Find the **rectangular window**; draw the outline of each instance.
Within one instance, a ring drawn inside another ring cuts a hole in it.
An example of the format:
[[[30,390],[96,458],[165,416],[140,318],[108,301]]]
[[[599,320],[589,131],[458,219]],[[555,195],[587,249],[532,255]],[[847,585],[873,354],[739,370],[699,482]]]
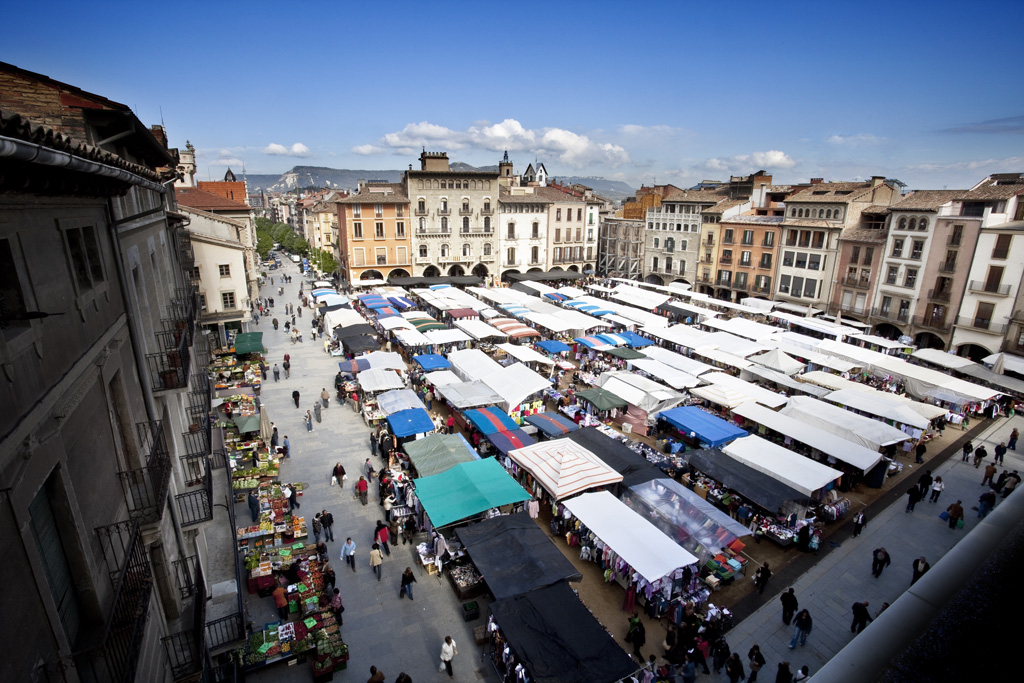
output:
[[[89,290],[105,281],[102,264],[96,232],[94,226],[86,226],[81,228],[70,228],[65,231],[72,268],[80,289],[84,291]]]
[[[9,316],[27,312],[26,300],[10,239],[1,239],[0,244],[0,302]],[[32,323],[28,320],[8,319],[0,329],[9,338],[30,327]]]
[[[807,258],[808,254],[803,252],[798,252],[796,255],[795,267],[800,268],[807,268]]]
[[[913,268],[908,268],[906,271],[904,286],[909,288],[910,287],[915,287],[918,270]]]
[[[910,302],[907,300],[900,300],[900,302],[897,317],[898,320],[905,321],[909,318],[909,310]]]
[[[387,247],[376,247],[375,250],[375,261],[377,265],[387,265]]]
[[[531,249],[531,263],[539,263],[539,247],[533,246]]]
[[[404,239],[406,237],[405,230],[405,225],[403,221],[398,221],[396,224],[396,238],[400,239]]]
[[[754,230],[743,230],[742,245],[753,245],[754,239]]]
[[[860,245],[854,245],[851,250],[851,255],[849,263],[852,265],[858,264],[860,256]]]
[[[361,218],[361,204],[355,204],[352,206],[353,212],[353,217],[357,218]],[[421,204],[422,206],[422,199]]]
[[[897,258],[902,258],[904,241],[901,237],[900,239],[894,239],[892,249],[891,256]]]
[[[582,228],[576,228],[575,237],[575,241],[579,242],[582,241]]]
[[[819,254],[812,253],[808,255],[808,263],[807,268],[814,270],[819,270],[821,266],[822,256],[823,255]]]
[[[816,296],[817,280],[807,278],[804,283],[804,296],[807,298],[813,298]]]
[[[888,317],[891,306],[892,299],[888,296],[884,296],[881,301],[880,310],[880,314],[884,317]]]
[[[895,285],[897,281],[899,268],[900,267],[892,265],[888,267],[886,280],[886,284]]]
[[[230,272],[230,264],[219,264],[218,267],[219,274],[222,278],[226,277],[230,277],[231,273]]]
[[[236,308],[235,292],[221,292],[222,308],[225,310],[231,310]]]
[[[989,266],[985,283],[984,291],[994,293],[999,291],[1000,287],[1000,284],[1004,270],[1003,266]]]
[[[813,234],[813,247],[817,249],[823,249],[825,246],[825,233],[820,231],[815,231]]]
[[[399,204],[395,206],[395,213],[396,217],[404,217],[404,206],[400,204]]]
[[[772,255],[769,251],[761,254],[761,259],[759,265],[762,268],[766,269],[770,269],[772,265]]]
[[[383,204],[375,204],[374,207],[375,218],[379,218],[383,217]]]
[[[58,523],[46,486],[40,491],[29,506],[30,520],[29,526],[37,548],[44,575],[59,617],[70,643],[74,643],[78,638],[80,605],[74,578],[61,535],[61,529],[73,528],[73,525]]]
[[[866,266],[870,266],[873,258],[873,247],[865,247],[863,258],[862,265]]]
[[[561,241],[561,231],[560,227],[555,229],[554,238],[554,242],[557,243]]]
[[[977,307],[973,326],[980,329],[989,329],[991,323],[994,310],[994,304],[987,302],[979,302]]]
[[[384,222],[375,222],[375,239],[382,239],[385,237]]]
[[[790,251],[786,251],[783,255],[783,266],[793,266],[795,261],[795,253]]]
[[[723,243],[730,244],[734,243],[734,231],[731,229],[724,229]]]
[[[353,250],[353,258],[354,266],[362,266],[366,265],[365,260],[365,248],[360,247]]]
[[[562,210],[563,209],[560,208],[556,209],[556,221],[561,221],[562,219]]]
[[[740,264],[741,265],[749,267],[752,263],[751,258],[751,251],[741,251]]]
[[[508,248],[507,251],[507,265],[516,265],[516,252],[515,248]]]
[[[507,223],[507,239],[516,239],[515,230],[515,223]]]
[[[362,223],[356,221],[353,225],[353,235],[354,239],[363,239]]]
[[[803,289],[804,277],[794,277],[791,295],[795,297],[800,297]]]
[[[791,275],[780,275],[779,280],[779,289],[780,293],[789,293],[790,291]]]
[[[960,224],[956,224],[952,226],[952,231],[948,242],[950,246],[959,246],[962,242],[964,229],[964,225]]]
[[[577,215],[576,220],[581,222],[582,218],[582,208],[578,208],[577,211]]]
[[[798,231],[794,230],[787,230],[787,237],[786,246],[797,246],[797,237]]]
[[[924,242],[923,240],[913,240],[912,245],[911,258],[914,259],[920,260],[923,254]]]
[[[652,257],[652,263],[651,267],[652,271],[657,271],[658,269],[659,262],[659,258],[657,257]]]
[[[1006,234],[997,235],[996,243],[992,253],[992,259],[1007,259],[1008,254],[1012,238],[1012,235]]]
[[[396,259],[398,264],[406,264],[409,262],[408,255],[408,248],[405,246],[396,246]]]

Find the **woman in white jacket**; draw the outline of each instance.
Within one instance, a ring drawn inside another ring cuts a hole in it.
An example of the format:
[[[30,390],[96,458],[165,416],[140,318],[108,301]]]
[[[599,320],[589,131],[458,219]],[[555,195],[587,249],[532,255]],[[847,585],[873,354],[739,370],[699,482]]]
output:
[[[441,649],[440,658],[442,661],[443,669],[448,673],[449,677],[453,678],[452,659],[458,654],[456,645],[451,636],[450,635],[445,637],[445,639]]]

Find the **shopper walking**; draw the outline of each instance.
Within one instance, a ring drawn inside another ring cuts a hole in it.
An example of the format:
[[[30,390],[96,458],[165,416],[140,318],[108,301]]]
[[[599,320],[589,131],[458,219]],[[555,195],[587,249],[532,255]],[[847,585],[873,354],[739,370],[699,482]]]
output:
[[[339,626],[343,624],[342,614],[344,610],[340,589],[334,588],[330,603],[331,609]]]
[[[443,670],[447,672],[450,678],[453,678],[452,660],[458,653],[455,641],[449,635],[446,636],[442,645],[440,656],[443,666]]]
[[[286,434],[283,439],[282,450],[282,454],[285,459],[290,458],[290,442],[289,438]]]
[[[891,558],[884,547],[881,547],[874,550],[872,554],[872,574],[875,578],[879,578],[885,567],[891,565]]]
[[[351,569],[354,573],[356,570],[354,556],[356,548],[357,547],[353,540],[349,537],[341,548],[341,554],[340,556]]]
[[[258,496],[255,494],[254,490],[250,490],[247,497],[248,506],[251,512],[252,522],[254,524],[259,520],[260,512],[260,504]]]
[[[1005,443],[1001,443],[995,447],[994,452],[994,461],[1000,465],[1004,464],[1004,456],[1008,449]]]
[[[794,621],[794,635],[789,645],[789,649],[794,649],[797,644],[804,646],[813,626],[813,621],[807,609],[803,609],[797,615]]]
[[[279,366],[275,362],[272,373],[273,371],[274,381],[278,382],[280,378],[280,370]]]
[[[924,556],[922,556],[914,561],[912,565],[912,577],[911,586],[918,580],[930,569],[930,565]]]
[[[928,494],[929,489],[933,481],[932,472],[930,469],[919,477],[917,485],[920,491],[919,499],[923,500]]]
[[[307,433],[313,431],[313,417],[311,411],[307,410],[307,412],[304,417],[304,421],[306,425]]]
[[[329,590],[334,591],[336,584],[336,574],[332,566],[328,562],[323,565],[322,575],[325,588],[329,585]]]
[[[791,672],[789,662],[783,662],[778,665],[778,670],[776,676],[775,683],[792,683],[793,679],[793,676]]]
[[[944,489],[944,484],[941,476],[937,476],[931,486],[931,492],[929,502],[936,503],[941,493]]]
[[[913,512],[916,505],[920,500],[922,496],[921,489],[917,486],[913,486],[907,491],[908,501],[904,512],[908,513]]]
[[[316,421],[318,424],[322,423],[322,408],[320,402],[315,402],[313,410]]]
[[[973,463],[975,468],[979,468],[980,465],[984,458],[988,456],[987,450],[983,444],[974,450],[974,458]]]
[[[754,579],[755,586],[759,593],[763,595],[765,589],[772,574],[768,563],[766,562],[756,571]]]
[[[290,379],[290,361],[286,359],[283,361],[282,366],[285,375],[285,379]]]
[[[272,593],[278,612],[280,619],[287,620],[289,611],[288,602],[285,587],[278,585],[273,591]]]
[[[382,520],[378,520],[374,534],[374,542],[380,546],[386,555],[390,556],[390,551],[388,543],[390,539],[389,528]]]
[[[1014,428],[1011,433],[1007,445],[1008,449],[1011,450],[1016,451],[1016,447],[1019,436],[1019,430],[1016,428]]]
[[[321,517],[321,513],[316,513],[312,521],[312,526],[316,543],[320,543],[320,538],[323,530],[322,527]]]
[[[948,515],[948,524],[950,529],[957,529],[959,520],[963,519],[964,513],[961,500],[957,500],[956,502],[947,507],[946,511]]]
[[[915,463],[924,463],[923,457],[926,453],[927,449],[923,441],[919,441],[915,449]]]
[[[330,542],[334,542],[333,530],[334,520],[333,514],[324,509],[320,514],[321,523],[324,531],[325,539]]]
[[[989,489],[979,497],[978,514],[978,518],[982,519],[986,517],[994,507],[996,500],[996,494],[994,490]]]
[[[363,506],[368,505],[368,484],[365,478],[362,475],[355,485],[356,492]]]
[[[872,619],[868,610],[869,601],[857,602],[852,604],[853,620],[851,626],[851,633],[860,633]]]
[[[371,666],[370,671],[371,675],[367,682],[368,683],[385,683],[385,675],[382,671],[378,670],[376,666]]]
[[[972,442],[969,440],[963,444],[962,449],[962,462],[967,462],[973,450]]]
[[[725,665],[725,672],[729,679],[730,683],[736,683],[746,677],[745,674],[740,656],[738,652],[734,652],[728,658]]]
[[[412,584],[416,582],[416,579],[411,568],[407,567],[401,576],[401,580],[399,598],[403,598],[407,593],[410,600],[413,600],[413,593]]]
[[[292,392],[292,397],[296,408],[299,408],[300,398],[300,393],[297,389]]]
[[[996,474],[998,470],[995,464],[988,464],[984,471],[984,476],[981,485],[984,486],[987,484],[991,485],[993,482],[993,478]]]
[[[1013,470],[1007,477],[1002,488],[1004,500],[1012,493],[1020,482],[1021,478],[1017,471],[1018,470]]]
[[[272,451],[276,451],[278,445],[279,437],[279,433],[277,428],[272,423],[271,447]]]
[[[369,562],[372,569],[376,574],[378,582],[381,581],[382,575],[382,568],[383,556],[379,544],[374,543],[369,554]]]
[[[323,387],[320,395],[323,407],[326,410],[329,406],[329,401],[330,395],[328,391]]]
[[[853,537],[859,536],[862,530],[866,524],[866,517],[863,511],[860,511],[854,516],[853,521],[854,528],[853,529]]]
[[[748,650],[748,665],[750,672],[747,682],[752,683],[757,680],[759,670],[766,664],[766,660],[760,650],[759,645],[755,644]]]
[[[782,604],[782,620],[785,625],[789,625],[798,607],[798,600],[792,587],[787,590],[779,597]]]
[[[629,624],[625,640],[633,646],[633,654],[639,662],[643,662],[643,658],[641,650],[646,640],[646,631],[641,619],[635,611],[628,621]]]

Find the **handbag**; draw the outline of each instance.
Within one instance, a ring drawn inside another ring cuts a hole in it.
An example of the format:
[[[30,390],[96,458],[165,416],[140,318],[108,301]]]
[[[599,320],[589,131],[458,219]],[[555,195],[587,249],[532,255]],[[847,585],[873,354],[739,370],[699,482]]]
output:
[[[446,667],[443,658],[440,662],[438,671],[441,672],[446,672]]]
[[[948,520],[950,516],[948,512],[949,511],[944,511],[939,514],[939,518],[944,521],[948,521]]]
[[[337,485],[338,481],[336,476],[332,475],[331,480],[331,486]]]
[[[958,529],[962,529],[964,527],[965,523],[963,518],[961,518],[957,520],[956,528]]]

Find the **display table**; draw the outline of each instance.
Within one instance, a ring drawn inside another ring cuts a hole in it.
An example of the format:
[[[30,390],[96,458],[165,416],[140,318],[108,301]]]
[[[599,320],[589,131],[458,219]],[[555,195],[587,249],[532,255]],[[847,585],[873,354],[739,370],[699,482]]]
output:
[[[472,564],[464,564],[466,565],[452,567],[448,574],[451,583],[454,589],[456,594],[460,600],[467,600],[481,595],[487,591],[486,584],[480,574]]]

